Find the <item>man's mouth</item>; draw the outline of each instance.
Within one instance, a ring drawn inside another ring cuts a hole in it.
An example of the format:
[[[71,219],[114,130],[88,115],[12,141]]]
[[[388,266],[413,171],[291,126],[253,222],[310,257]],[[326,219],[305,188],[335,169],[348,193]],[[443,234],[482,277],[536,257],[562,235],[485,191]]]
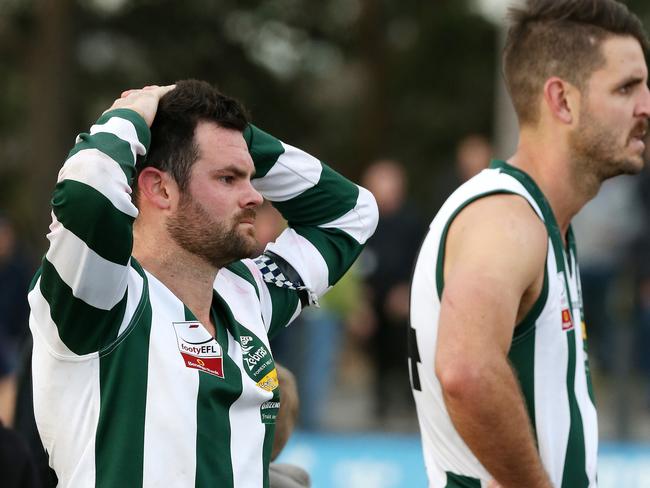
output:
[[[247,224],[254,225],[256,220],[256,214],[255,210],[251,209],[248,209],[243,211],[238,220],[239,224]]]
[[[635,140],[639,140],[644,142],[647,134],[648,128],[648,121],[644,119],[644,120],[637,125],[631,133],[630,139]]]

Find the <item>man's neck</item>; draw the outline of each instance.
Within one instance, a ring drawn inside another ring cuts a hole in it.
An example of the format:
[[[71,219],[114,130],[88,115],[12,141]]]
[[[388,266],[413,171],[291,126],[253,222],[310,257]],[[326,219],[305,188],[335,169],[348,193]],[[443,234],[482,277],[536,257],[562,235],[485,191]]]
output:
[[[135,231],[134,236],[134,242],[133,255],[143,267],[160,281],[178,298],[184,303],[211,334],[215,336],[215,328],[212,322],[210,313],[213,295],[213,287],[216,276],[219,269],[211,265],[201,258],[183,249],[167,236],[151,236]]]
[[[575,161],[572,161],[569,152],[562,149],[561,144],[551,138],[545,138],[538,133],[528,133],[523,130],[520,136],[520,142],[516,152],[507,162],[512,165],[524,171],[533,179],[547,199],[552,209],[563,237],[565,237],[572,219],[588,201],[592,199],[598,191],[602,182],[595,175],[586,173],[577,174]]]

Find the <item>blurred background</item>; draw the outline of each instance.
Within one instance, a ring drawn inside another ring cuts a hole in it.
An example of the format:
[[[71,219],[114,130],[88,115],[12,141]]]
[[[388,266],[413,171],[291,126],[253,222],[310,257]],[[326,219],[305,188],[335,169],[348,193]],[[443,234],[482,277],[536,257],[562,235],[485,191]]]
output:
[[[247,104],[256,125],[309,152],[374,192],[380,207],[380,226],[358,263],[324,301],[322,309],[309,311],[272,345],[276,358],[296,373],[301,397],[300,429],[285,450],[283,460],[301,464],[311,472],[315,487],[410,487],[426,485],[414,407],[408,383],[406,336],[409,277],[421,238],[440,205],[457,185],[485,167],[491,158],[508,158],[516,144],[516,124],[501,80],[499,62],[506,0],[258,0],[0,0],[0,418],[6,426],[19,425],[24,412],[15,409],[16,383],[21,376],[20,351],[28,334],[25,290],[45,248],[50,215],[49,200],[58,171],[78,132],[85,131],[124,89],[188,78],[206,79]],[[598,197],[576,218],[575,225],[583,278],[583,289],[602,440],[600,485],[604,487],[650,487],[650,219],[650,170],[638,177],[607,181]],[[284,222],[270,206],[260,210],[258,233],[261,247],[283,229]],[[627,5],[650,26],[650,2],[630,0]]]

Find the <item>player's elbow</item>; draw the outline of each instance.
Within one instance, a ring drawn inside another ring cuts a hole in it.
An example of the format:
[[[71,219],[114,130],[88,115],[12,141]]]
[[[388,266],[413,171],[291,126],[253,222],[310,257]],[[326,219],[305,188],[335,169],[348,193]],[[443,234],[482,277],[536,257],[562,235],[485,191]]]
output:
[[[454,357],[456,358],[436,359],[435,372],[445,398],[463,401],[474,398],[482,386],[483,382],[483,373],[480,366],[469,358],[461,357]]]
[[[377,227],[379,219],[379,214],[378,205],[374,196],[370,191],[362,187],[359,187],[359,193],[357,203],[355,209],[361,223],[361,225],[358,234],[361,243],[365,243],[374,233]]]

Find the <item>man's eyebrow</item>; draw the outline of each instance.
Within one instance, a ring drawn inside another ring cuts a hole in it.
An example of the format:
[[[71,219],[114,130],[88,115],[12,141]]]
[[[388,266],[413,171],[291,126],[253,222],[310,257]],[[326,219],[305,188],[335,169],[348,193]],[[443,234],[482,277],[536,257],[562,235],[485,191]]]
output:
[[[621,81],[616,85],[619,87],[632,86],[644,83],[646,81],[645,77],[636,75],[632,75],[627,77]]]
[[[215,175],[232,174],[238,177],[249,177],[249,172],[248,172],[237,166],[231,164],[219,169],[214,169],[211,173]],[[254,169],[250,174],[251,179],[255,174],[255,170]]]

